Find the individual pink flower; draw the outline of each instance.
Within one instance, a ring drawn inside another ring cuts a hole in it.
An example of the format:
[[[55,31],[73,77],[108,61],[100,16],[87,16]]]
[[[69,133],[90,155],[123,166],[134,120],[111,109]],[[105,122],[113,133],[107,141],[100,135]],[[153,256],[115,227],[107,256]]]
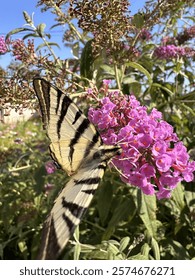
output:
[[[46,167],[47,174],[51,174],[55,172],[56,168],[56,167],[53,162],[49,161],[51,162],[47,162],[45,165],[45,169]]]

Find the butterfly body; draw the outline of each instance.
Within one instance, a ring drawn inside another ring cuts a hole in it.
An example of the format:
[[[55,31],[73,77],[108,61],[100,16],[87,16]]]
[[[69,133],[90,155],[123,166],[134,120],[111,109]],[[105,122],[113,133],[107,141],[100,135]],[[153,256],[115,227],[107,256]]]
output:
[[[104,145],[98,132],[93,125],[83,114],[76,105],[67,95],[44,79],[36,78],[33,82],[35,91],[38,97],[42,115],[43,123],[50,141],[50,148],[51,156],[58,165],[72,177],[55,200],[53,207],[44,224],[40,251],[38,259],[56,259],[60,254],[64,248],[75,228],[79,224],[82,217],[89,205],[97,188],[106,168],[108,161],[113,157],[121,153],[121,148],[116,145],[110,146]]]

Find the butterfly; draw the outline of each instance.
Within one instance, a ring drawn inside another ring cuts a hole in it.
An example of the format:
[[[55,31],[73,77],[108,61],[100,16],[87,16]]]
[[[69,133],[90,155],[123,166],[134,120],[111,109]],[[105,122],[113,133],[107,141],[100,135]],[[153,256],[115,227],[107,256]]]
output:
[[[50,142],[50,152],[53,159],[71,178],[54,201],[54,205],[46,219],[43,226],[42,239],[38,259],[56,259],[59,257],[76,227],[80,222],[83,215],[87,209],[103,176],[109,160],[115,156],[121,154],[121,148],[117,145],[113,145],[109,146],[104,144],[99,133],[95,127],[82,112],[77,106],[66,94],[46,80],[41,78],[35,78],[33,81],[34,90],[38,98],[41,111],[43,124]]]

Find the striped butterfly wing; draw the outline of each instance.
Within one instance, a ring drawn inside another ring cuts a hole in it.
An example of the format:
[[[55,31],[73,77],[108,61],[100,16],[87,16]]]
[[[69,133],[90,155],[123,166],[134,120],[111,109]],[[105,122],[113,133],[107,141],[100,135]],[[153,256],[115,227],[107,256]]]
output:
[[[38,259],[56,259],[60,254],[66,245],[71,235],[74,231],[75,227],[79,224],[81,219],[83,215],[87,209],[93,197],[95,191],[98,186],[99,182],[103,175],[107,163],[103,162],[95,166],[90,171],[88,167],[80,169],[77,174],[74,175],[66,185],[59,195],[55,201],[52,209],[49,216],[48,216],[44,225],[42,237],[42,242]]]
[[[49,138],[51,142],[50,147],[52,156],[63,169],[70,174],[73,174],[68,182],[55,201],[53,207],[44,224],[40,252],[37,259],[56,259],[60,254],[64,248],[75,228],[79,224],[82,217],[89,205],[93,197],[95,191],[103,175],[109,159],[120,153],[120,147],[103,145],[99,134],[94,127],[71,100],[61,91],[43,79],[34,79],[34,85],[35,91],[38,97],[42,113],[42,118]]]
[[[60,167],[70,175],[77,171],[83,160],[85,158],[89,155],[92,149],[97,149],[102,143],[101,137],[94,127],[71,99],[67,95],[44,79],[35,78],[33,82],[35,91],[38,97],[41,110],[43,123],[50,141],[51,141],[50,148],[51,155],[55,162],[57,162]]]

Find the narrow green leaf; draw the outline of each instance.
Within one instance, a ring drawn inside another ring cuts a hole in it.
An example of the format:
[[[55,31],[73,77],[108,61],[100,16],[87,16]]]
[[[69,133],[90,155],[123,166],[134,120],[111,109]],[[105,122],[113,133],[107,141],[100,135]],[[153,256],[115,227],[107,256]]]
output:
[[[99,193],[97,205],[98,211],[102,225],[104,225],[105,222],[108,216],[109,210],[110,212],[110,207],[112,199],[113,192],[112,185],[108,183],[107,183],[99,189]]]
[[[78,243],[77,243],[74,248],[74,260],[79,260],[81,249],[81,245]]]
[[[79,229],[79,225],[78,225],[75,230],[73,236],[78,243],[79,240],[80,233]]]
[[[39,37],[39,35],[35,33],[30,33],[28,34],[24,36],[23,35],[23,40],[24,40],[30,37],[35,37],[35,38]]]
[[[100,66],[102,70],[103,69],[107,74],[114,75],[115,75],[114,68],[108,65],[104,64]]]
[[[128,236],[123,238],[122,239],[120,242],[119,251],[122,252],[125,250],[128,245],[130,241],[130,239]]]
[[[145,75],[146,75],[146,76],[148,80],[149,84],[152,84],[152,78],[150,74],[147,70],[147,69],[143,67],[143,66],[136,62],[129,62],[127,63],[126,64],[126,65],[138,70]]]
[[[83,49],[81,56],[80,70],[81,76],[85,78],[92,79],[93,75],[93,69],[94,57],[92,51],[92,44],[93,40],[89,40],[85,45],[85,47]]]
[[[5,40],[6,40],[12,35],[25,31],[25,32],[28,31],[32,32],[32,29],[28,28],[17,28],[11,31],[6,35]]]
[[[125,84],[138,83],[139,85],[139,82],[138,82],[133,78],[129,76],[126,76],[124,77],[122,82]]]
[[[57,48],[60,48],[58,44],[54,42],[46,42],[48,43],[43,43],[39,45],[36,49],[36,51],[37,51],[42,48],[45,47],[47,47],[47,45],[59,47]]]
[[[174,94],[171,90],[166,87],[161,85],[162,84],[156,83],[154,83],[150,86],[155,87],[157,87],[162,89],[167,92],[170,96],[173,96]]]
[[[156,240],[157,239],[152,238],[151,241],[151,245],[154,255],[155,260],[160,260],[160,251],[158,243]]]
[[[180,182],[174,190],[173,190],[172,194],[172,198],[176,206],[180,212],[184,209],[185,205],[184,198],[184,188],[182,184]]]
[[[139,254],[129,257],[128,260],[148,260],[148,258],[140,253]]]
[[[151,247],[147,244],[149,243],[145,243],[141,248],[141,252],[140,253],[148,259],[149,259],[149,253],[151,249]]]
[[[139,211],[139,215],[148,231],[148,232],[150,235],[152,237],[156,235],[157,228],[156,213],[157,208],[156,203],[156,197],[154,196],[149,196],[145,195],[140,191],[138,194],[138,205],[140,210]]]
[[[80,49],[79,42],[77,42],[73,44],[72,47],[72,52],[75,57],[79,58],[79,51]]]
[[[104,240],[109,239],[118,223],[122,220],[128,219],[126,218],[131,215],[134,216],[135,206],[132,200],[132,199],[127,198],[123,198],[118,204],[115,209],[111,219],[105,232],[103,236],[103,238]]]

